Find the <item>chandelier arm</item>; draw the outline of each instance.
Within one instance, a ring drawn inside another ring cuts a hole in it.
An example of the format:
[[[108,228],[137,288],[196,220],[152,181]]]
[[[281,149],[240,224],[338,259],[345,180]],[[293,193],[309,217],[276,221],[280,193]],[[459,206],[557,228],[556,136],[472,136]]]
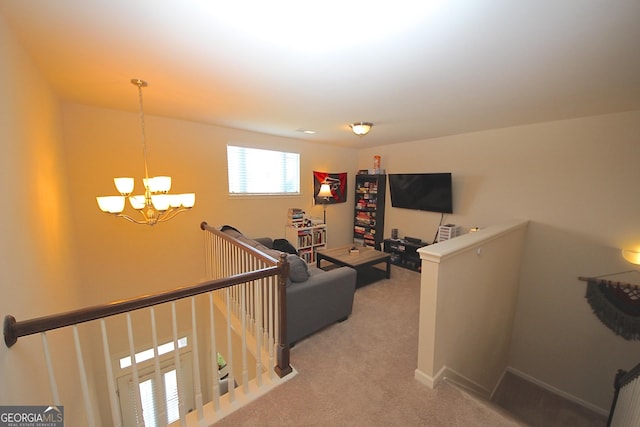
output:
[[[163,213],[159,213],[158,217],[157,222],[164,222],[169,220],[173,218],[180,213],[183,212],[190,210],[192,208],[179,207],[181,208],[172,208],[168,210]]]
[[[137,220],[127,215],[121,214],[114,214],[116,217],[125,219],[126,220],[133,223],[138,224],[147,224],[147,221],[143,221]]]

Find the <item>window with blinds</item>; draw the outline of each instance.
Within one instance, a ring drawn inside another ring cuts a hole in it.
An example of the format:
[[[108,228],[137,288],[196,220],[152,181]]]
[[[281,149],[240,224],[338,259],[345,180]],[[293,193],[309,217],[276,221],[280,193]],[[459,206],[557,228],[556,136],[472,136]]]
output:
[[[158,425],[167,425],[180,419],[179,406],[179,392],[177,378],[177,372],[174,366],[166,364],[161,369],[161,376],[163,384],[157,384],[154,372],[147,368],[139,378],[139,394],[142,408],[138,408],[133,381],[130,376],[118,379],[122,420],[125,425],[141,425],[143,420],[145,427],[154,427]],[[186,357],[181,357],[181,367],[183,374],[183,379],[186,384],[183,399],[188,412],[194,409],[194,399],[191,375],[192,375],[190,353],[185,353]],[[160,386],[164,388],[164,393],[160,395]],[[164,400],[160,401],[158,396],[163,396]],[[163,420],[159,417],[164,413]],[[164,405],[159,409],[158,404]]]
[[[122,420],[125,425],[140,425],[143,419],[146,427],[169,424],[179,419],[179,403],[177,374],[174,358],[175,347],[173,340],[159,345],[155,351],[151,348],[143,349],[133,356],[138,369],[139,382],[137,392],[134,386],[131,368],[131,358],[127,356],[118,359],[122,375],[117,377],[118,391]],[[184,386],[182,399],[188,412],[194,408],[194,395],[192,379],[191,355],[188,344],[187,336],[178,339],[178,351],[180,351],[180,364]],[[160,359],[160,370],[161,384],[157,384],[153,360],[156,354]],[[137,404],[136,393],[139,393],[141,408]],[[159,417],[164,413],[163,420]],[[163,405],[162,409],[156,406]]]
[[[228,145],[227,150],[229,195],[300,195],[300,154]]]

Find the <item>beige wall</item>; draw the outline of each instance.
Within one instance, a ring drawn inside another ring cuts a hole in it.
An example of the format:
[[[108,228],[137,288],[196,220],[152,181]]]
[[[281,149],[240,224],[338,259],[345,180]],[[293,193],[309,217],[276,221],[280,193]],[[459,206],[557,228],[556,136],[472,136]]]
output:
[[[496,225],[434,245],[430,245],[419,250],[422,261],[419,348],[416,373],[416,379],[431,387],[446,378],[487,398],[491,396],[508,365],[523,250],[527,228],[527,221],[516,220],[509,223]]]
[[[608,409],[612,393],[611,382],[618,368],[629,369],[639,362],[640,343],[626,341],[604,327],[591,312],[584,298],[585,286],[577,277],[606,274],[634,268],[621,258],[619,248],[640,246],[640,204],[636,183],[640,181],[640,142],[640,111],[487,131],[361,150],[359,154],[359,168],[371,167],[373,155],[380,154],[387,173],[416,172],[452,172],[454,184],[454,214],[445,216],[444,223],[454,223],[465,227],[484,227],[514,218],[530,219],[520,284],[520,291],[509,364],[516,370],[577,399],[600,408]],[[441,215],[393,208],[388,201],[385,222],[385,236],[389,236],[391,228],[398,228],[400,235],[416,236],[428,241],[433,239]]]
[[[322,146],[312,143],[178,120],[149,116],[145,117],[149,155],[149,175],[172,175],[174,192],[196,192],[196,205],[190,212],[182,213],[173,220],[152,227],[134,224],[100,213],[95,200],[96,195],[116,195],[112,179],[116,176],[134,176],[138,192],[144,174],[139,114],[65,103],[63,107],[65,147],[75,227],[77,232],[78,274],[83,287],[82,304],[87,306],[198,283],[204,276],[204,233],[198,226],[203,220],[214,226],[230,224],[252,237],[269,236],[275,238],[284,237],[288,207],[300,207],[313,216],[322,217],[322,207],[313,205],[313,170],[333,172],[348,172],[349,186],[353,185],[356,157],[355,150]],[[228,143],[301,153],[301,195],[293,197],[270,197],[230,198],[227,193],[226,147]],[[329,206],[327,210],[328,236],[329,245],[347,244],[351,241],[352,226],[353,194],[349,194],[347,203]],[[107,323],[111,331],[109,346],[112,354],[127,354],[127,334],[115,332],[127,330],[123,318],[111,318]],[[138,339],[147,339],[149,327],[148,313],[135,313],[134,318],[134,335]],[[170,337],[171,326],[167,316],[160,314],[159,338]],[[109,423],[106,395],[100,399],[103,422]],[[188,318],[188,305],[181,302],[178,306],[178,319]],[[105,374],[103,367],[98,365],[93,373],[97,381],[104,382]],[[101,345],[96,339],[92,357],[101,361]],[[180,323],[181,334],[189,332],[190,324]],[[135,89],[132,93],[132,104],[137,102]],[[88,326],[89,330],[97,333],[97,326]]]
[[[0,218],[0,316],[13,315],[18,321],[78,307],[72,250],[73,234],[68,218],[67,180],[62,152],[61,118],[58,101],[27,56],[8,31],[4,19],[0,16],[0,49],[3,58],[0,63],[0,184],[4,200]],[[54,403],[48,384],[41,339],[37,336],[21,338],[10,350],[0,344],[0,405],[18,404],[48,405]],[[57,358],[54,366],[59,393],[68,397],[64,401],[66,418],[70,424],[81,424],[78,413],[82,412],[81,402],[73,357]],[[48,333],[50,350],[54,357],[66,354],[71,346],[71,333],[55,331]]]
[[[11,313],[20,319],[199,281],[203,273],[202,236],[197,224],[204,219],[213,225],[231,223],[250,235],[282,236],[287,207],[303,207],[319,217],[323,209],[311,206],[311,171],[349,172],[350,192],[355,170],[372,166],[372,156],[380,153],[386,173],[451,171],[454,175],[454,214],[444,219],[466,227],[491,225],[516,217],[530,220],[510,362],[515,369],[602,408],[609,406],[611,380],[617,368],[629,368],[638,362],[640,343],[629,343],[615,336],[592,315],[583,298],[584,284],[575,279],[580,275],[597,275],[631,268],[619,258],[619,248],[640,245],[640,200],[637,196],[640,111],[487,131],[357,151],[175,120],[147,117],[151,172],[172,174],[176,191],[196,191],[196,208],[171,222],[152,228],[132,225],[99,213],[93,197],[114,192],[111,177],[122,174],[141,176],[142,161],[137,115],[76,105],[63,105],[64,128],[59,129],[60,111],[55,97],[0,19],[2,109],[0,132],[2,189],[10,207],[2,210],[0,260],[1,314]],[[302,153],[303,195],[295,198],[230,200],[226,194],[225,149],[228,141]],[[40,403],[50,395],[40,385],[44,366],[31,355],[41,347],[38,339],[25,339],[10,351],[0,345],[0,403]],[[386,234],[398,227],[401,234],[431,240],[440,215],[387,208]],[[346,204],[328,207],[329,245],[351,241],[353,193]],[[80,283],[81,302],[76,300],[75,283]],[[53,334],[65,343],[68,335]],[[59,379],[64,390],[67,383],[65,376]],[[59,153],[63,138],[65,153]]]
[[[233,225],[249,236],[283,237],[288,207],[301,207],[314,216],[322,217],[322,206],[313,206],[313,170],[349,173],[349,186],[353,185],[353,174],[356,169],[356,152],[351,149],[321,146],[317,144],[183,121],[146,116],[150,175],[170,174],[173,179],[173,190],[177,192],[196,191],[196,205],[190,212],[182,213],[173,220],[152,227],[134,224],[102,214],[98,209],[94,196],[115,194],[113,176],[135,176],[138,192],[144,171],[138,114],[70,104],[63,106],[65,144],[75,225],[79,236],[77,244],[81,262],[79,268],[86,304],[95,304],[198,282],[204,275],[203,233],[198,226],[202,220],[214,226],[226,224]],[[226,146],[228,142],[301,153],[301,195],[294,197],[230,198],[227,193]],[[349,194],[347,203],[329,206],[327,212],[329,245],[345,244],[351,241],[350,234],[352,225],[349,221],[353,208],[353,194]],[[132,104],[137,103],[136,92],[132,89]]]

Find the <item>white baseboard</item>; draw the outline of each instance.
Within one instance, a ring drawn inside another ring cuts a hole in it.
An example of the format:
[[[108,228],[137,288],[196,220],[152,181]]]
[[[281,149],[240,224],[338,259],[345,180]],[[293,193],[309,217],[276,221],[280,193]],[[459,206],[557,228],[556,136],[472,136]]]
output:
[[[487,399],[490,397],[490,391],[477,383],[454,370],[444,366],[438,372],[434,377],[432,377],[417,369],[416,368],[414,376],[416,380],[430,388],[433,389],[443,380],[447,380],[461,388]]]
[[[568,400],[603,416],[608,416],[609,410],[600,407],[550,385],[510,366],[506,368],[493,390],[489,390],[452,369],[445,366],[432,377],[417,369],[415,371],[414,376],[416,380],[433,390],[439,383],[445,379],[458,386],[484,398],[491,401],[504,376],[507,371],[554,394]]]
[[[600,407],[550,385],[510,366],[506,370],[515,375],[544,389],[561,397],[575,403],[601,415],[608,416],[609,410]]]
[[[447,367],[443,367],[433,378],[417,368],[414,373],[414,377],[417,381],[430,388],[430,389],[434,389],[437,385],[443,378],[443,373]]]
[[[493,400],[494,396],[500,385],[503,380],[508,368],[504,370],[501,375],[490,394],[489,400]]]
[[[443,377],[450,382],[476,395],[488,400],[490,397],[491,392],[485,387],[470,379],[450,368],[446,368]]]

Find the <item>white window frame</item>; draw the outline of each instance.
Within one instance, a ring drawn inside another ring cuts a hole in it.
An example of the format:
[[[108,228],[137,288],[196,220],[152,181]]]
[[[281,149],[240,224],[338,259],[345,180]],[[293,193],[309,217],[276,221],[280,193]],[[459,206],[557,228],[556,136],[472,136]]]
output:
[[[300,196],[300,154],[298,153],[228,144],[227,146],[228,192],[230,197],[263,196]]]
[[[116,377],[117,391],[119,398],[122,421],[127,425],[135,420],[137,408],[135,399],[128,397],[134,391],[130,389],[133,381],[133,369],[130,356],[122,354],[114,359],[113,363],[116,370]],[[178,349],[182,374],[182,378],[185,382],[183,391],[185,394],[183,398],[188,412],[194,409],[194,391],[192,377],[193,376],[191,362],[192,357],[191,348],[191,333],[185,333],[178,341]],[[156,384],[154,356],[148,357],[149,351],[153,352],[153,346],[146,346],[135,353],[136,366],[138,371],[139,385],[148,380]],[[176,369],[174,355],[174,344],[172,340],[159,344],[158,349],[161,375],[163,384],[159,385],[164,388],[164,374]],[[159,414],[155,413],[154,418]]]

